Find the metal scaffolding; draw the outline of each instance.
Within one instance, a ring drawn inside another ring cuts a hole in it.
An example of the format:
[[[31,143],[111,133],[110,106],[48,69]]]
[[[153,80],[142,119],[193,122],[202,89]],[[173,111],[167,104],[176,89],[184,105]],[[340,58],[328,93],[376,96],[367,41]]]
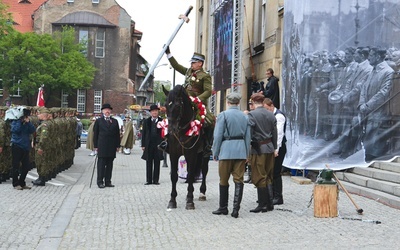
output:
[[[242,34],[243,32],[243,20],[242,16],[244,3],[242,2],[245,0],[234,0],[234,21],[233,19],[234,27],[233,32],[234,32],[233,36],[233,40],[232,71],[232,84],[231,88],[232,92],[236,92],[241,93],[240,83],[241,79],[241,70],[242,46],[241,48],[243,36]]]

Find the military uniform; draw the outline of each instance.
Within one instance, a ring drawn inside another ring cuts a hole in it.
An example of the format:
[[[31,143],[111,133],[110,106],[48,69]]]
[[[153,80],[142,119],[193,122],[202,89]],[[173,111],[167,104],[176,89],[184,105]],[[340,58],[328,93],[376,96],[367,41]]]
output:
[[[35,163],[39,177],[37,180],[33,181],[34,185],[44,186],[46,181],[49,179],[49,173],[50,171],[48,166],[49,162],[49,158],[52,153],[50,149],[49,138],[50,122],[47,120],[45,120],[40,123],[36,130],[35,143]],[[41,108],[38,113],[49,113],[49,110],[45,108]]]
[[[206,73],[202,67],[198,70],[194,70],[191,68],[187,68],[179,64],[171,54],[169,54],[169,49],[165,52],[167,53],[168,59],[174,69],[185,76],[185,82],[183,85],[189,95],[193,97],[198,97],[207,108],[204,127],[205,139],[208,141],[205,141],[206,145],[207,145],[205,150],[208,157],[211,152],[211,149],[213,132],[215,124],[215,118],[212,112],[207,109],[208,99],[212,93],[212,89],[211,76],[207,73]],[[195,52],[190,61],[192,63],[200,61],[204,63],[205,59],[204,55]]]
[[[5,181],[10,177],[11,159],[11,149],[10,145],[11,141],[11,137],[10,124],[4,120],[5,113],[8,108],[6,106],[2,106],[1,108],[0,106],[0,146],[1,150],[0,154],[0,183],[2,182],[1,181]]]

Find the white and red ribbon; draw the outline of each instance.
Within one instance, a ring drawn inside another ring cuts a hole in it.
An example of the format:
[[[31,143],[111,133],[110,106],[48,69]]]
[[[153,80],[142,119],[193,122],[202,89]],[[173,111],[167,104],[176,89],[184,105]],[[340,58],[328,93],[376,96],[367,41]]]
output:
[[[158,122],[157,124],[157,128],[161,128],[161,135],[163,139],[168,133],[168,119],[163,119],[163,120]]]

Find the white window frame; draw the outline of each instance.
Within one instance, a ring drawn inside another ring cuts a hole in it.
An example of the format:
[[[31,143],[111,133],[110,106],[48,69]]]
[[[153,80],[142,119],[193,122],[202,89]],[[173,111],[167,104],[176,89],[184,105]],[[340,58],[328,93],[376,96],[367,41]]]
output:
[[[84,113],[86,109],[86,90],[84,89],[78,89],[77,92],[77,112]]]
[[[254,38],[254,42],[253,46],[255,47],[263,43],[264,43],[266,36],[267,5],[267,0],[257,0],[255,1],[254,10],[254,20],[253,18],[254,32],[253,36]]]
[[[260,41],[258,42],[263,43],[265,41],[266,37],[266,33],[267,11],[267,7],[266,0],[262,0],[262,8],[261,23],[262,23],[261,28],[261,32]]]
[[[74,3],[74,0],[67,0],[67,3]]]
[[[63,108],[67,108],[68,106],[68,96],[69,96],[67,92],[63,90],[62,89],[61,96],[61,107]]]
[[[19,87],[18,86],[17,90],[13,90],[13,93],[9,95],[11,96],[14,97],[22,97],[21,92],[22,94],[22,89],[21,91]],[[19,85],[21,81],[22,80],[18,80],[17,85]],[[15,86],[13,83],[13,87]],[[17,94],[14,94],[15,93]]]
[[[105,56],[105,30],[103,29],[99,29],[96,33],[95,50],[95,57],[98,58],[104,58]],[[100,34],[104,35],[101,37],[99,37]]]
[[[99,0],[92,0],[92,1],[93,4],[97,4],[101,1]]]
[[[102,90],[94,90],[94,106],[93,113],[101,113],[102,99]]]

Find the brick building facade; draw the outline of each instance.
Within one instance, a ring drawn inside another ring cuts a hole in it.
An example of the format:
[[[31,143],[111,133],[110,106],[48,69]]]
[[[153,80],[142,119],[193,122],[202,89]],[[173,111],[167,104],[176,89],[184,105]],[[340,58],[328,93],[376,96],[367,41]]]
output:
[[[77,89],[74,94],[66,95],[64,91],[51,98],[50,102],[46,103],[46,107],[74,107],[84,116],[89,116],[100,112],[102,103],[109,103],[113,106],[115,114],[122,113],[129,106],[136,103],[135,86],[138,64],[137,59],[140,53],[140,48],[138,44],[143,34],[135,29],[135,24],[128,13],[114,0],[86,0],[82,1],[66,0],[35,1],[35,6],[24,1],[19,1],[4,0],[4,3],[10,6],[10,12],[20,21],[15,22],[15,28],[21,32],[28,32],[33,31],[39,34],[51,33],[61,30],[64,25],[74,27],[77,41],[87,41],[87,49],[85,54],[88,59],[97,69],[92,85],[90,89]],[[20,100],[13,98],[13,104],[25,104]],[[2,103],[7,97],[6,90],[0,100]],[[31,30],[27,27],[31,26]]]

